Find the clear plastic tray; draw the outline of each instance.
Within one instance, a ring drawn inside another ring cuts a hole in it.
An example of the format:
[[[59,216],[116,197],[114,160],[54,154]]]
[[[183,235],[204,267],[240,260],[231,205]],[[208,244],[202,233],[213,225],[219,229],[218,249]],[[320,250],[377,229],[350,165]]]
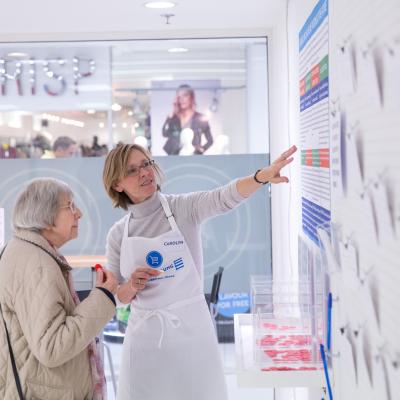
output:
[[[313,370],[321,368],[318,343],[323,338],[323,320],[322,305],[314,304],[315,300],[311,286],[308,282],[301,281],[293,282],[279,282],[268,280],[252,282],[251,293],[253,317],[254,353],[255,364],[264,371],[298,370]]]

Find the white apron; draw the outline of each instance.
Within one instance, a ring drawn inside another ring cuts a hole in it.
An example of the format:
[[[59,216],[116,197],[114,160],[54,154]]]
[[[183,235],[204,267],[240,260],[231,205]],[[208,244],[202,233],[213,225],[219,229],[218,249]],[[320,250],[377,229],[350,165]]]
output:
[[[147,282],[146,288],[138,293],[132,302],[130,315],[124,341],[117,400],[227,400],[227,394],[221,359],[214,329],[203,293],[199,275],[190,252],[172,214],[167,201],[163,195],[159,194],[161,203],[172,230],[154,238],[128,237],[129,216],[126,222],[121,246],[120,263],[121,275],[128,280],[132,272],[139,266],[148,266],[165,271],[155,279]]]

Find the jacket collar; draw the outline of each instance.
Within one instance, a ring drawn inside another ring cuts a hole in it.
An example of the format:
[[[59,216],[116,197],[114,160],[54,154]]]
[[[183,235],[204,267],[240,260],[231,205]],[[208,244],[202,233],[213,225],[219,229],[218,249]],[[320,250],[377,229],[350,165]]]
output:
[[[58,252],[54,247],[50,245],[46,238],[42,236],[39,232],[25,229],[19,229],[14,231],[14,237],[20,240],[30,243],[35,246],[40,248],[54,259],[63,271],[68,271],[72,269],[66,261]]]

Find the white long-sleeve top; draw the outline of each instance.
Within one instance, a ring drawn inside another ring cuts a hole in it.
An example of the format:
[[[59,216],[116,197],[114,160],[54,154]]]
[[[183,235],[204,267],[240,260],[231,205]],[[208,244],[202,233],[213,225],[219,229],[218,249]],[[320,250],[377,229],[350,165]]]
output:
[[[187,243],[202,281],[203,281],[203,259],[201,239],[201,223],[207,219],[227,212],[239,205],[245,199],[237,190],[236,179],[228,184],[210,191],[202,191],[176,195],[165,195],[176,222]],[[107,268],[111,270],[122,283],[124,279],[120,273],[120,252],[125,223],[127,218],[131,215],[129,223],[129,236],[155,237],[172,229],[163,210],[159,197],[160,193],[156,192],[153,196],[141,203],[129,205],[127,214],[113,225],[108,233],[106,246]]]

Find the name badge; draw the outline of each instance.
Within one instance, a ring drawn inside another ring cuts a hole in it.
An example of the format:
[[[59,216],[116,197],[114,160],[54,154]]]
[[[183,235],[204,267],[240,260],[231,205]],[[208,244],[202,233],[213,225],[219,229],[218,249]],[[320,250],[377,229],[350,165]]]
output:
[[[176,240],[165,240],[163,243],[163,251],[169,253],[174,253],[179,251],[183,251],[185,247],[185,243],[183,239],[178,239]]]

